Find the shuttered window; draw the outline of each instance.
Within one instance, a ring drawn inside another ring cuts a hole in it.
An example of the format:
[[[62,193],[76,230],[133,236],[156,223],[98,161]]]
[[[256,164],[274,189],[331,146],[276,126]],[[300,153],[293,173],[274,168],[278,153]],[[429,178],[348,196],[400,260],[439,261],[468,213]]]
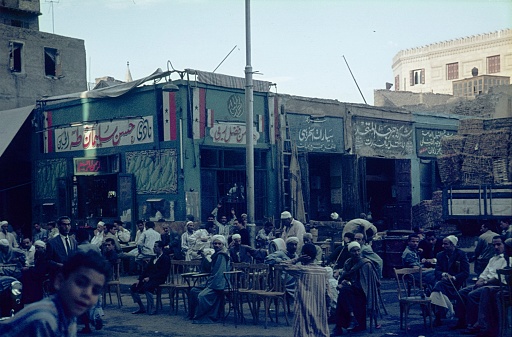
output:
[[[395,91],[399,91],[400,89],[400,80],[399,75],[396,75],[395,78]]]
[[[458,62],[454,63],[451,63],[446,65],[447,75],[447,80],[452,80],[457,79],[459,78],[458,69]]]
[[[493,56],[487,57],[487,64],[488,74],[497,73],[501,72],[500,71],[500,55],[497,55]]]

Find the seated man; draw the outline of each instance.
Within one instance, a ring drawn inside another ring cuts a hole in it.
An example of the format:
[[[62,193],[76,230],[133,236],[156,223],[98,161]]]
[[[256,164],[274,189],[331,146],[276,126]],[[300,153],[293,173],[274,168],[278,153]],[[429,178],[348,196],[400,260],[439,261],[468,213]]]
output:
[[[162,241],[155,241],[154,248],[155,257],[149,262],[147,267],[139,277],[138,281],[131,286],[131,294],[134,301],[140,308],[131,314],[140,314],[148,312],[151,316],[157,312],[155,311],[153,294],[159,285],[165,282],[170,270],[171,264],[169,256],[163,253],[164,247]],[[145,293],[147,301],[147,309],[145,309],[140,297],[139,293]]]
[[[163,226],[164,233],[161,234],[161,240],[164,244],[165,249],[164,250],[164,254],[171,255],[172,259],[179,260],[183,260],[184,258],[182,254],[181,243],[181,239],[180,234],[171,228],[169,224],[165,223]]]
[[[492,231],[488,222],[484,222],[481,226],[480,231],[482,233],[479,237],[477,243],[474,253],[474,272],[478,275],[485,269],[489,261],[494,255],[495,250],[493,246],[493,238],[499,234]]]
[[[460,288],[469,275],[469,263],[465,252],[456,247],[458,240],[453,234],[443,239],[443,249],[445,250],[437,255],[437,262],[435,270],[435,274],[436,282],[430,297],[432,304],[436,306],[434,326],[438,326],[442,325],[441,318],[443,310],[447,310],[453,313],[453,307],[450,301],[458,297],[457,293]]]
[[[15,278],[19,280],[22,274],[22,270],[26,263],[26,255],[22,250],[17,248],[13,248],[7,239],[0,239],[0,265],[12,265],[4,268],[0,268],[0,276],[10,276]]]
[[[160,234],[154,230],[155,226],[155,222],[149,221],[145,223],[146,230],[141,233],[137,243],[138,254],[135,259],[139,263],[144,260],[148,260],[155,257],[154,248],[155,243],[160,240]]]
[[[205,285],[201,287],[193,287],[190,292],[189,301],[189,318],[193,319],[195,324],[210,323],[217,320],[221,317],[223,310],[222,306],[223,302],[224,290],[226,287],[226,280],[224,276],[224,272],[229,271],[229,257],[226,248],[226,238],[222,235],[213,235],[212,242],[215,252],[211,257],[211,263],[204,258],[204,262],[209,264],[211,273],[207,280]]]
[[[459,292],[463,302],[459,300],[456,304],[455,311],[458,321],[456,325],[450,329],[463,329],[469,327],[470,332],[479,332],[483,335],[488,336],[497,336],[497,328],[495,324],[489,320],[489,313],[492,311],[491,298],[495,296],[499,290],[499,285],[500,281],[497,272],[498,269],[502,269],[507,266],[507,262],[504,257],[504,253],[505,247],[501,236],[497,235],[492,238],[495,255],[489,261],[485,269],[479,276],[475,285],[466,287]]]
[[[193,233],[191,239],[194,243],[193,246],[188,248],[188,253],[192,261],[193,260],[202,259],[203,255],[207,256],[208,259],[215,251],[209,247],[211,247],[211,237],[215,234],[216,228],[215,224],[212,222],[207,222],[204,228],[198,230]]]
[[[128,229],[124,228],[124,223],[120,220],[114,220],[114,222],[113,223],[117,231],[116,232],[116,236],[120,244],[126,244],[130,241],[131,235],[130,231]]]
[[[239,262],[248,263],[252,263],[253,258],[257,263],[262,263],[266,255],[266,251],[261,249],[255,249],[249,246],[241,244],[241,238],[240,234],[232,234],[232,241],[233,239],[232,245],[229,249],[229,253],[230,257],[232,263],[241,263]]]
[[[376,253],[375,253],[370,245],[366,243],[366,239],[364,233],[355,233],[354,236],[354,240],[360,244],[361,248],[361,253],[362,257],[372,261],[376,269],[378,278],[380,279],[382,278],[383,262],[382,258]]]
[[[407,246],[402,254],[402,261],[403,267],[408,268],[424,268],[423,262],[421,263],[418,250],[418,246],[420,241],[419,235],[414,233],[408,236]],[[435,282],[435,275],[434,270],[427,270],[422,272],[422,278],[424,286],[428,288],[433,287]],[[428,290],[428,295],[430,292]]]
[[[434,268],[437,262],[436,258],[437,254],[443,251],[442,244],[442,240],[438,240],[434,231],[429,231],[425,233],[425,239],[421,240],[418,247],[418,251],[420,255],[421,262],[425,268]]]
[[[378,293],[379,281],[375,267],[369,259],[362,257],[361,248],[360,244],[355,241],[347,245],[351,256],[346,262],[338,282],[339,293],[338,298],[335,317],[336,326],[331,336],[338,336],[342,334],[344,328],[350,331],[362,331],[366,329],[366,310],[370,309],[374,315],[378,310]]]
[[[354,241],[354,233],[346,232],[343,238],[343,245],[339,245],[327,259],[327,265],[332,265],[333,270],[336,272],[342,269],[346,260],[350,257],[350,253],[348,251],[347,247],[350,242]]]
[[[313,237],[311,233],[305,233],[303,236],[303,241],[304,245],[308,243],[309,243],[313,244],[316,250],[316,255],[314,261],[311,262],[318,265],[322,264],[322,260],[323,252],[321,247],[317,245],[314,245],[313,241]]]
[[[275,238],[274,230],[274,226],[272,222],[269,221],[264,224],[264,228],[260,229],[257,234],[255,239],[257,248],[267,249],[268,251],[270,242]]]
[[[298,258],[297,249],[299,241],[298,237],[288,237],[286,240],[286,251],[281,250],[277,250],[269,255],[265,258],[265,263],[271,266],[289,260]],[[285,285],[288,296],[289,299],[293,299],[295,291],[296,284],[295,279],[288,274],[286,274],[286,278]]]

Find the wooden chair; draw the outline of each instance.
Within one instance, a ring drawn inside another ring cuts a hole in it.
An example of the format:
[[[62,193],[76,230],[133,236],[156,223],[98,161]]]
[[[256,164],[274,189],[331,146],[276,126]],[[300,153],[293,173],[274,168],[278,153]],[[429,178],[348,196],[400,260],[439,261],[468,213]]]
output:
[[[398,269],[394,268],[397,284],[397,290],[400,308],[400,329],[403,329],[404,318],[405,320],[405,326],[406,334],[408,331],[408,321],[409,311],[412,306],[417,305],[422,309],[424,324],[426,327],[426,315],[430,316],[429,317],[430,328],[432,329],[431,302],[425,295],[422,280],[422,268],[406,268]]]
[[[276,323],[278,323],[279,307],[279,302],[282,302],[283,306],[284,315],[288,326],[289,322],[287,314],[287,295],[285,286],[286,284],[285,272],[283,266],[277,264],[273,266],[272,277],[272,284],[269,290],[263,291],[257,291],[256,295],[264,300],[265,312],[265,328],[267,328],[267,323],[269,316],[270,309],[270,305],[273,299],[275,305],[276,319]]]
[[[191,286],[181,275],[185,273],[194,272],[198,271],[200,266],[200,260],[187,261],[181,260],[171,260],[171,268],[167,279],[165,283],[160,285],[157,289],[157,310],[162,307],[162,291],[167,290],[169,295],[170,305],[170,313],[174,312],[177,314],[179,305],[180,293],[184,307],[186,313],[187,311],[188,293],[191,287]]]
[[[231,270],[233,271],[224,272],[224,277],[227,283],[227,287],[225,290],[225,297],[226,301],[229,305],[228,309],[228,313],[223,315],[223,324],[225,324],[225,320],[229,315],[232,309],[233,310],[235,326],[236,328],[238,323],[238,319],[243,320],[239,301],[240,297],[239,292],[240,281],[244,272],[240,270]]]
[[[497,270],[498,276],[500,280],[500,289],[498,301],[499,303],[499,331],[500,331],[499,335],[502,337],[506,336],[510,336],[510,331],[507,335],[506,333],[510,326],[511,322],[508,322],[509,312],[510,308],[512,308],[512,268],[508,268],[502,269]]]
[[[261,291],[265,291],[268,287],[269,264],[259,264],[233,263],[233,269],[243,271],[243,274],[241,278],[238,292],[240,297],[240,307],[242,320],[245,320],[243,313],[244,296],[245,297],[255,324],[258,320],[259,306],[258,295]]]
[[[122,300],[120,286],[120,271],[121,259],[117,259],[116,263],[112,266],[112,279],[106,283],[103,294],[103,306],[107,305],[106,304],[106,294],[108,291],[110,302],[112,305],[111,287],[115,287],[116,291],[117,298],[118,304],[118,308],[120,308],[123,304],[122,305]]]

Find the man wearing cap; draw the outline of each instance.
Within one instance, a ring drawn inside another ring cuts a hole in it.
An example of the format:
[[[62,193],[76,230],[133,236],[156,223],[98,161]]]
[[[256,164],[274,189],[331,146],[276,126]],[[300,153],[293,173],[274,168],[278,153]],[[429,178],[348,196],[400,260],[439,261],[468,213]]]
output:
[[[232,234],[232,245],[229,249],[229,253],[230,257],[232,263],[252,263],[254,258],[256,263],[262,263],[266,255],[266,251],[262,249],[255,249],[250,246],[242,244],[242,239],[240,234]]]
[[[351,257],[346,261],[338,281],[338,286],[339,292],[336,309],[335,319],[336,327],[330,336],[338,336],[343,334],[343,328],[353,332],[366,330],[366,319],[367,315],[366,310],[370,310],[370,312],[376,319],[378,311],[378,290],[379,282],[375,267],[372,262],[361,255],[361,246],[358,242],[354,241],[348,244],[348,248]]]
[[[184,254],[185,258],[186,261],[190,261],[192,259],[190,253],[191,248],[194,247],[195,243],[195,238],[194,233],[195,227],[193,221],[188,221],[185,226],[185,230],[181,237],[181,243],[182,253]]]
[[[443,239],[443,249],[445,250],[437,255],[437,262],[435,270],[435,276],[437,281],[430,296],[432,304],[436,306],[434,326],[438,326],[442,325],[441,319],[442,311],[447,310],[453,313],[453,306],[450,301],[458,298],[458,291],[461,287],[469,275],[469,263],[466,253],[457,247],[458,239],[455,235],[450,235]]]
[[[290,212],[285,211],[281,213],[281,221],[283,225],[281,238],[286,241],[290,237],[296,237],[299,241],[297,249],[300,253],[303,243],[303,236],[306,231],[304,225],[299,221],[293,218]]]
[[[17,248],[18,244],[15,237],[13,233],[8,232],[9,224],[7,221],[4,221],[0,222],[0,239],[6,239],[9,243],[9,245],[13,248]]]

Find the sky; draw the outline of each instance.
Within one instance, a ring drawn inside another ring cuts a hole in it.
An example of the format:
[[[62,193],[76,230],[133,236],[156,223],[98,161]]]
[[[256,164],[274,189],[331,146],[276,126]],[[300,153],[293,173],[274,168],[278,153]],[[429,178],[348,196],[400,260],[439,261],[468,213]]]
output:
[[[251,66],[256,73],[254,79],[276,83],[275,92],[302,96],[335,99],[344,102],[365,103],[344,60],[344,56],[368,104],[373,104],[374,89],[384,89],[386,82],[394,83],[392,69],[392,59],[399,51],[429,44],[512,27],[512,0],[251,0],[250,5],[251,39]],[[177,70],[192,69],[212,71],[218,66],[216,73],[245,77],[246,55],[245,0],[52,0],[41,0],[40,30],[85,40],[88,79],[91,83],[97,77],[110,76],[125,81],[128,61],[133,80],[144,77],[159,68],[166,70],[170,64]]]

